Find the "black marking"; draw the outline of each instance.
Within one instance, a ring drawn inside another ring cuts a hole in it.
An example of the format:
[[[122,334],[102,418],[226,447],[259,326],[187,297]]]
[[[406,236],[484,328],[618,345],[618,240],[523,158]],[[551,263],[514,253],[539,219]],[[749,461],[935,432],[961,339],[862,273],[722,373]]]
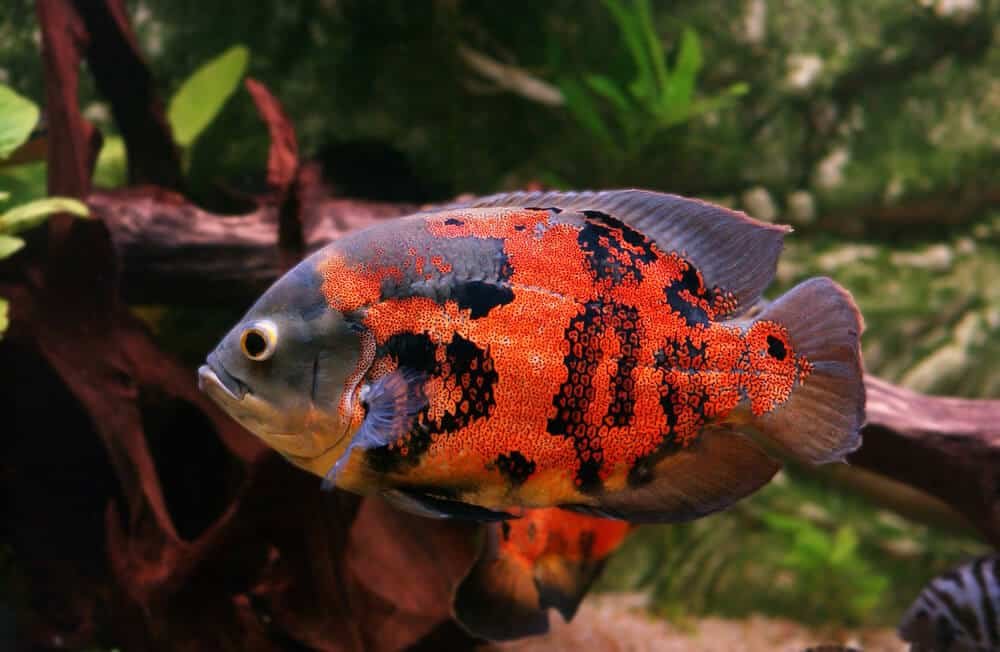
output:
[[[639,249],[642,253],[640,258],[643,262],[648,263],[654,262],[657,258],[657,254],[652,241],[647,238],[641,233],[620,220],[600,211],[587,210],[582,213],[592,220],[597,221],[607,226],[621,231],[623,240],[634,248]]]
[[[606,280],[616,285],[626,281],[640,282],[643,277],[641,263],[648,264],[654,262],[659,256],[652,243],[640,233],[616,219],[596,211],[582,211],[588,219],[577,236],[578,243],[587,257],[587,263],[596,281]]]
[[[536,467],[536,463],[527,459],[520,451],[514,450],[509,455],[501,454],[497,457],[494,463],[497,468],[508,480],[515,487],[522,485],[529,477],[535,473]]]
[[[704,299],[711,305],[717,296],[717,292],[710,292],[705,287],[700,274],[689,262],[685,261],[686,266],[681,278],[663,289],[669,307],[684,318],[688,326],[696,326],[707,327],[709,320],[707,312],[700,306],[692,302],[681,295],[682,291],[687,290],[694,299]]]
[[[770,356],[775,358],[778,360],[783,360],[786,358],[787,352],[783,341],[769,334],[767,338],[768,347],[767,351]]]
[[[525,210],[536,211],[550,211],[555,214],[558,214],[562,212],[562,209],[557,207],[525,207]]]
[[[454,407],[446,411],[438,422],[425,419],[429,430],[432,434],[453,432],[463,429],[476,420],[488,418],[495,406],[494,387],[499,378],[488,350],[483,350],[474,343],[456,334],[445,349],[445,362],[435,368],[434,375],[445,378],[453,378],[459,384],[461,396]]]
[[[451,298],[456,301],[460,309],[471,309],[471,318],[476,319],[486,316],[493,308],[513,302],[514,298],[514,291],[508,286],[476,280],[457,283],[451,288]]]
[[[933,581],[929,587],[929,589],[932,594],[947,607],[949,612],[970,636],[974,636],[977,629],[977,620],[975,612],[969,607],[965,605],[958,605],[951,594],[938,588]],[[958,583],[964,593],[965,588],[963,583],[959,580]]]
[[[974,576],[980,589],[980,594],[981,606],[985,620],[985,628],[988,639],[989,647],[993,648],[1000,645],[1000,631],[998,631],[998,615],[993,602],[994,598],[999,596],[991,596],[984,567],[989,561],[985,558],[980,558],[974,563],[973,568]]]
[[[638,357],[641,347],[639,328],[639,315],[636,308],[629,306],[617,306],[616,313],[610,319],[610,327],[613,328],[620,345],[620,355],[618,359],[615,374],[611,382],[612,400],[604,420],[605,426],[631,426],[635,420],[635,391],[633,373],[638,363]]]
[[[465,222],[461,220],[454,218],[447,218],[444,223],[445,225],[450,226],[464,226]]]
[[[524,231],[526,230],[526,226],[522,224],[518,224],[514,226],[514,230],[517,231]]]
[[[602,433],[613,427],[627,426],[634,423],[635,392],[633,373],[637,365],[641,339],[638,310],[633,307],[616,303],[595,301],[586,304],[582,312],[571,319],[564,333],[569,349],[564,359],[568,377],[552,400],[557,415],[547,421],[547,432],[553,435],[572,438],[579,464],[575,483],[582,491],[593,492],[601,488],[600,473],[603,463]],[[620,353],[610,387],[611,402],[601,421],[592,424],[587,421],[589,409],[596,397],[594,378],[605,354],[601,344],[602,336],[610,328],[619,342]]]
[[[511,527],[509,523],[506,520],[501,522],[501,535],[504,541],[508,541],[510,539]]]
[[[435,355],[436,345],[426,333],[402,333],[391,336],[378,353],[379,357],[388,353],[394,358],[400,367],[405,367],[430,374],[434,372],[436,364]]]

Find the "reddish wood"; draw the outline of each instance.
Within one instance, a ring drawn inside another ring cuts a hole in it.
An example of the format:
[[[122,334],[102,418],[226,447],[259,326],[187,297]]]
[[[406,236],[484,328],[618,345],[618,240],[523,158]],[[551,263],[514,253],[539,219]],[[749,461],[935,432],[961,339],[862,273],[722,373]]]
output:
[[[849,458],[851,463],[922,490],[943,500],[967,518],[995,546],[1000,547],[1000,400],[972,400],[927,396],[898,387],[874,377],[866,376],[867,423],[864,429],[864,446]]]

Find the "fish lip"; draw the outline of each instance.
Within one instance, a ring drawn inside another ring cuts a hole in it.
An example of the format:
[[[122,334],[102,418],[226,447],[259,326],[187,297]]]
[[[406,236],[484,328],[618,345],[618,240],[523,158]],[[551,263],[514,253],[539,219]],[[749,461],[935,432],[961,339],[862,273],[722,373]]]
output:
[[[200,391],[206,391],[206,385],[211,384],[221,389],[232,399],[236,401],[242,401],[246,394],[250,393],[247,385],[232,375],[221,364],[213,353],[207,360],[207,364],[200,366],[198,372]]]

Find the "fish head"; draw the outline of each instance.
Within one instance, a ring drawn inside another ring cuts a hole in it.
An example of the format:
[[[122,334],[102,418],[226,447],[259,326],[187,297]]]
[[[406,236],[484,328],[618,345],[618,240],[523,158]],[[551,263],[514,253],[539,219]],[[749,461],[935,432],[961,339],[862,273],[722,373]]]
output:
[[[367,370],[362,368],[362,334],[357,324],[328,303],[321,290],[322,277],[317,270],[317,259],[315,255],[301,262],[272,285],[222,339],[199,370],[199,386],[235,420],[291,461],[303,467],[322,456],[333,455],[348,444],[355,422],[357,380]]]

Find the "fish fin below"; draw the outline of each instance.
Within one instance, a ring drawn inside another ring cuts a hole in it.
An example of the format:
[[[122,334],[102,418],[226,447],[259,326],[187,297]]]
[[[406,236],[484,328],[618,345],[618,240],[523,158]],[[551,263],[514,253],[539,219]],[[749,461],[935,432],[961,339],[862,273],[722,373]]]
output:
[[[425,373],[406,368],[399,368],[379,378],[362,388],[360,398],[367,407],[367,413],[359,429],[352,438],[350,443],[325,476],[322,487],[327,490],[335,486],[337,477],[347,462],[354,448],[370,449],[388,445],[402,438],[411,428],[415,417],[428,403],[424,390]]]
[[[860,429],[864,423],[866,394],[864,386],[860,339],[864,327],[861,315],[849,293],[830,279],[821,277],[807,280],[793,288],[763,309],[757,319],[777,322],[787,329],[793,349],[812,363],[812,370],[792,391],[787,401],[754,420],[754,425],[783,452],[804,463],[819,464],[842,460],[861,445]]]
[[[551,607],[558,611],[566,622],[571,621],[592,584],[599,575],[604,565],[604,560],[571,560],[562,555],[550,554],[539,558],[535,563],[534,578],[539,597],[539,601],[543,609]]]
[[[735,316],[755,303],[774,277],[785,234],[790,231],[790,227],[766,223],[754,219],[741,212],[696,199],[637,189],[593,192],[520,192],[499,194],[441,207],[446,209],[507,206],[549,208],[577,211],[596,211],[604,213],[652,239],[662,251],[682,253],[701,273],[707,287],[731,292],[737,305],[727,316]]]
[[[474,636],[493,641],[503,641],[543,634],[549,630],[548,610],[540,604],[539,593],[528,561],[504,554],[499,550],[500,525],[488,524],[485,529],[484,548],[478,560],[457,588],[452,604],[453,614],[457,622]]]
[[[437,497],[426,493],[401,489],[392,489],[381,492],[382,497],[396,508],[422,517],[440,519],[454,519],[481,522],[496,522],[518,517],[507,512],[493,510],[476,505],[459,501]]]
[[[688,521],[725,509],[765,485],[781,467],[781,463],[769,455],[749,437],[729,428],[718,426],[707,426],[692,445],[671,452],[645,470],[642,484],[597,496],[595,507],[605,514],[632,522],[671,523]]]

